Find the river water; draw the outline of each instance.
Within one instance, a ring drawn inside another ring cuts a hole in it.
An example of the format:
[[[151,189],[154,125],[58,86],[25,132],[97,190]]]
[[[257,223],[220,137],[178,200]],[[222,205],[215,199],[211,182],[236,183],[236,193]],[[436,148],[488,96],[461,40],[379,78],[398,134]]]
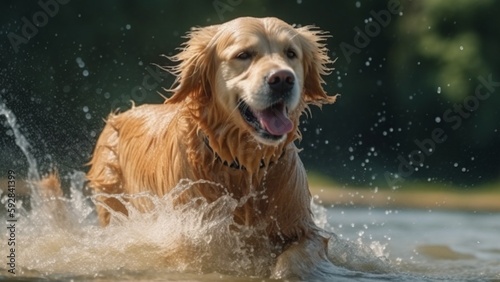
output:
[[[418,281],[425,278],[431,281],[500,281],[500,214],[493,213],[448,212],[432,210],[389,210],[360,208],[356,209],[338,209],[334,208],[328,210],[328,221],[342,238],[351,241],[358,241],[368,245],[378,242],[383,248],[383,253],[396,268],[402,280],[409,279]]]
[[[0,256],[0,280],[37,280],[148,281],[257,281],[268,280],[257,271],[268,268],[271,259],[255,253],[245,245],[243,236],[251,235],[252,229],[233,233],[235,223],[231,215],[238,202],[228,196],[212,203],[197,201],[182,207],[172,207],[172,198],[194,184],[189,181],[182,182],[169,194],[162,198],[146,194],[135,196],[151,198],[156,207],[147,215],[129,207],[129,218],[117,216],[107,228],[99,228],[94,210],[95,198],[83,193],[84,173],[79,170],[62,176],[68,192],[64,198],[40,199],[35,186],[30,187],[32,196],[29,201],[17,198],[15,230],[15,275],[7,271],[13,268],[7,264],[11,253],[7,238],[12,237],[12,231],[5,227]],[[500,213],[486,213],[445,212],[434,210],[392,210],[361,208],[326,207],[311,203],[316,221],[330,236],[328,255],[335,265],[327,274],[320,277],[320,281],[500,281]],[[14,114],[0,104],[0,114],[7,118],[8,124],[12,129],[18,145],[24,152],[29,164],[29,177],[34,181],[39,179],[36,162],[29,152],[29,142],[18,132]],[[174,257],[178,242],[184,242],[189,249],[188,256],[177,261]],[[7,212],[2,208],[1,219],[9,227]],[[8,196],[4,191],[1,204],[6,205]]]
[[[90,201],[77,192],[77,187],[73,187],[73,197],[64,202],[67,216],[62,217],[41,207],[22,212],[17,223],[16,275],[9,274],[3,263],[1,268],[2,278],[64,280],[69,279],[103,281],[125,280],[198,281],[262,281],[263,277],[245,276],[245,269],[255,256],[245,251],[237,237],[225,234],[232,221],[230,216],[220,216],[211,219],[212,225],[207,227],[200,219],[204,211],[225,210],[231,201],[227,199],[214,205],[203,205],[188,216],[179,214],[166,201],[158,200],[159,207],[151,214],[132,213],[130,218],[118,220],[105,229],[99,227]],[[338,236],[330,239],[329,256],[340,268],[319,280],[326,281],[427,281],[500,281],[500,249],[499,244],[500,214],[411,210],[387,210],[360,208],[338,209],[313,205],[318,223]],[[193,260],[179,264],[165,261],[164,256],[176,241],[186,236],[200,248],[193,252]],[[205,252],[214,252],[214,244],[220,256],[210,258],[218,267],[218,271],[205,271],[201,263]],[[5,245],[1,250],[1,257],[7,258]],[[76,180],[84,175],[76,173],[72,177]]]

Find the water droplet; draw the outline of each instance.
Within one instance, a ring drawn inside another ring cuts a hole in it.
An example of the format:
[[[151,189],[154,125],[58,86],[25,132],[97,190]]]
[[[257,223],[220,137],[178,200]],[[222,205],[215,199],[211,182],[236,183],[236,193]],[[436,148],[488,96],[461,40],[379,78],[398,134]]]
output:
[[[89,75],[89,71],[88,70],[84,70],[82,73],[83,76],[87,77]]]
[[[361,5],[360,1],[356,1],[355,6],[357,7],[355,8],[360,8],[361,6]]]
[[[458,167],[458,163],[454,163],[454,167]]]
[[[441,92],[441,87],[438,87],[437,89],[437,93],[440,94]]]
[[[132,29],[131,28],[131,25],[129,24],[128,24],[124,27],[128,30]]]
[[[465,47],[461,46],[458,48],[462,51],[465,49],[463,48]]]
[[[77,57],[76,60],[77,65],[81,68],[84,68],[85,66],[85,64],[82,59],[83,58]]]
[[[440,117],[436,117],[435,120],[436,123],[440,123],[441,122],[441,118]]]

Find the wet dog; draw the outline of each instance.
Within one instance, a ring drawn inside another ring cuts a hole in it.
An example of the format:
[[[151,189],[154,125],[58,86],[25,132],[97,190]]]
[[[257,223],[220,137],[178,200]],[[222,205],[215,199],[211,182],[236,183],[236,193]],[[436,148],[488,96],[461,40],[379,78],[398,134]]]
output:
[[[323,75],[328,75],[330,62],[324,42],[326,34],[310,26],[296,28],[276,18],[257,18],[243,17],[222,24],[192,29],[181,51],[170,59],[178,64],[168,70],[177,77],[170,97],[163,104],[137,106],[123,113],[110,115],[96,145],[88,174],[89,185],[102,204],[96,206],[101,225],[108,225],[114,211],[127,215],[126,203],[146,213],[152,207],[152,203],[143,198],[131,198],[125,203],[112,196],[118,194],[134,194],[145,192],[160,196],[165,195],[183,179],[204,180],[219,184],[222,189],[200,181],[176,198],[177,204],[182,204],[200,196],[210,202],[228,194],[242,203],[234,211],[234,221],[241,226],[265,226],[266,237],[279,253],[269,274],[274,277],[306,277],[329,262],[326,256],[328,240],[320,235],[321,230],[314,224],[310,207],[311,200],[306,173],[294,141],[301,138],[298,119],[310,106],[334,103],[336,96],[328,96],[323,89]]]

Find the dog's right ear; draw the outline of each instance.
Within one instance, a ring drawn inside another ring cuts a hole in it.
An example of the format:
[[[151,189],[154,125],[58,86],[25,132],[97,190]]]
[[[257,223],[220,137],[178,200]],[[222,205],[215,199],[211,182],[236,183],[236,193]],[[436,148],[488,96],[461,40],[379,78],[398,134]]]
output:
[[[168,58],[178,65],[168,68],[168,71],[176,77],[173,86],[169,91],[173,93],[172,97],[167,99],[165,103],[177,103],[185,100],[188,96],[203,103],[203,101],[207,101],[212,97],[210,81],[214,81],[215,74],[214,55],[216,44],[214,39],[219,28],[218,24],[213,26],[194,28],[184,37],[188,39],[182,46],[182,49],[178,54]]]
[[[322,85],[325,83],[322,76],[329,74],[333,70],[327,66],[333,63],[328,56],[328,50],[325,44],[326,38],[330,36],[326,32],[319,30],[314,26],[305,26],[296,29],[299,34],[299,38],[301,41],[304,54],[303,64],[304,66],[304,99],[306,103],[318,106],[325,104],[330,104],[335,102],[337,95],[331,96],[327,95]]]

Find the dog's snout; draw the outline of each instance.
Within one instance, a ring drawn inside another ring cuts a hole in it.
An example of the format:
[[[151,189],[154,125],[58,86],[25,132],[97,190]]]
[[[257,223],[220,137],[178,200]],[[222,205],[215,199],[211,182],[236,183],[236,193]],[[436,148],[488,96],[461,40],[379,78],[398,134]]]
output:
[[[282,92],[290,91],[293,88],[295,80],[294,75],[291,71],[287,70],[280,70],[273,73],[268,77],[267,82],[270,87],[273,91]]]

